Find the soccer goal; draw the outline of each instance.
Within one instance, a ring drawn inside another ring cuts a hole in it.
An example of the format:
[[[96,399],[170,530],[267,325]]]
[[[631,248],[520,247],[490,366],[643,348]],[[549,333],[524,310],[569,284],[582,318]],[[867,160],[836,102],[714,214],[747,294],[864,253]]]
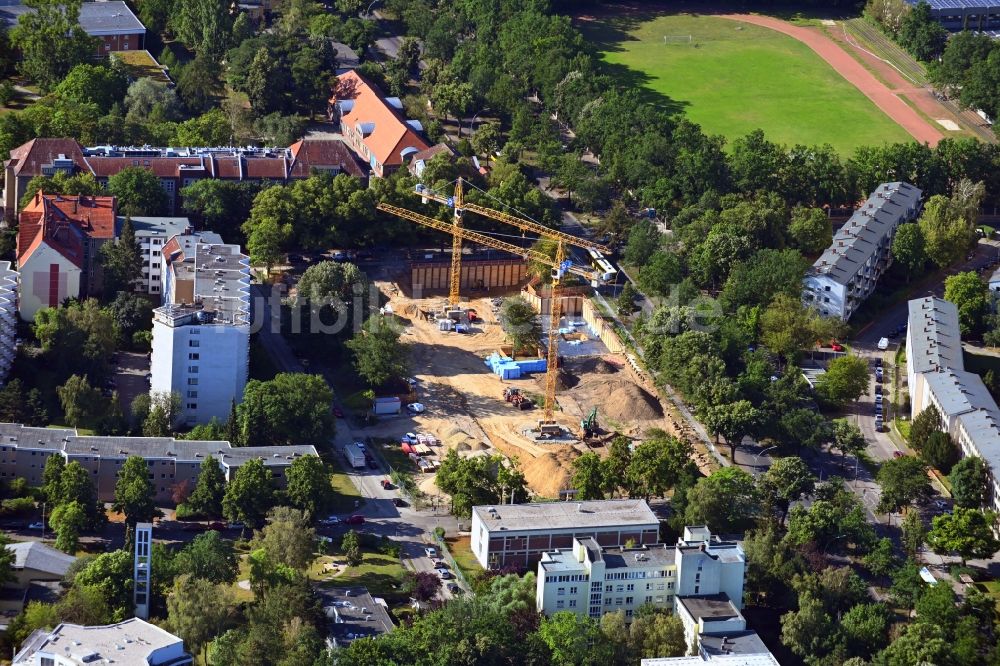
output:
[[[663,36],[663,44],[690,44],[693,40],[692,35],[667,35]]]

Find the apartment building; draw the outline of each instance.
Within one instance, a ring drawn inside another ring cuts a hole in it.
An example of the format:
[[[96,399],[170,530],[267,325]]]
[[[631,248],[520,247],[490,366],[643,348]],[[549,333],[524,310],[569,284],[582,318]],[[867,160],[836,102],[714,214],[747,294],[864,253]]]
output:
[[[907,379],[910,396],[912,419],[932,405],[941,415],[941,426],[958,445],[963,456],[977,456],[983,459],[989,470],[991,494],[988,508],[1000,511],[1000,409],[979,375],[965,370],[960,335],[959,314],[955,304],[936,297],[928,297],[909,301],[908,324],[906,343],[907,361]]]
[[[644,500],[594,500],[594,501],[482,506],[472,507],[471,547],[479,563],[486,569],[516,568],[526,569],[535,567],[544,554],[562,548],[572,548],[575,539],[591,539],[600,547],[620,547],[631,541],[638,545],[655,544],[659,541],[659,520]]]
[[[19,315],[26,321],[33,321],[36,311],[46,307],[56,307],[68,298],[84,298],[100,293],[101,279],[99,256],[101,246],[117,237],[117,202],[115,197],[103,196],[46,194],[38,192],[20,214],[16,249],[17,265],[21,280],[19,302]]]
[[[176,393],[181,397],[181,421],[187,425],[208,423],[213,417],[222,421],[228,418],[233,402],[241,402],[249,371],[250,283],[249,258],[235,245],[208,242],[218,237],[201,236],[176,236],[163,245],[163,293],[164,305],[154,310],[151,367],[151,392]]]
[[[183,640],[159,627],[138,618],[132,618],[115,624],[96,626],[85,626],[66,623],[60,624],[51,630],[39,628],[29,636],[13,659],[12,666],[81,666],[85,664],[125,664],[153,666],[189,666],[194,663],[192,656],[185,651]]]
[[[847,321],[874,290],[879,278],[892,263],[890,249],[898,225],[919,216],[921,191],[907,182],[882,183],[868,199],[834,235],[832,244],[810,268],[803,280],[803,299],[806,305],[816,308],[821,314]]]
[[[0,261],[0,386],[4,383],[11,369],[16,354],[17,342],[17,315],[18,305],[19,275],[17,271],[13,270],[9,261]]]
[[[162,294],[163,257],[162,253],[164,245],[172,238],[176,236],[190,235],[194,233],[189,219],[185,217],[143,217],[130,217],[142,260],[142,276],[136,284],[136,290],[144,293],[158,295]],[[217,241],[211,241],[222,243],[221,237],[211,234]],[[124,218],[119,218],[119,229],[124,222]]]
[[[397,170],[422,151],[426,151],[431,147],[421,135],[423,129],[420,121],[404,118],[402,101],[396,97],[385,97],[379,89],[354,71],[348,71],[338,75],[336,86],[328,105],[328,119],[339,123],[342,136],[358,157],[369,165],[373,174],[378,177],[383,177]]]
[[[80,436],[72,429],[37,428],[11,423],[0,423],[0,482],[22,477],[33,487],[41,484],[45,463],[50,456],[59,455],[67,462],[76,461],[91,473],[100,501],[112,501],[118,473],[127,458],[137,456],[144,458],[149,466],[150,479],[158,503],[170,504],[174,486],[184,483],[193,488],[197,481],[202,462],[210,455],[219,462],[227,481],[232,479],[237,469],[250,460],[259,459],[271,473],[272,481],[277,488],[285,487],[287,469],[295,459],[307,455],[318,455],[315,447],[307,445],[256,447],[234,447],[224,441],[177,440],[167,437]]]
[[[28,183],[33,177],[42,175],[91,173],[101,185],[106,185],[109,178],[127,167],[141,167],[155,174],[167,196],[167,214],[174,215],[184,208],[180,190],[204,178],[251,183],[272,182],[283,183],[307,178],[315,171],[334,174],[344,173],[359,178],[367,178],[368,170],[340,139],[301,140],[288,147],[265,148],[215,147],[136,147],[106,146],[84,147],[73,139],[36,138],[10,151],[10,158],[4,162],[4,174],[2,203],[7,219],[12,220]]]

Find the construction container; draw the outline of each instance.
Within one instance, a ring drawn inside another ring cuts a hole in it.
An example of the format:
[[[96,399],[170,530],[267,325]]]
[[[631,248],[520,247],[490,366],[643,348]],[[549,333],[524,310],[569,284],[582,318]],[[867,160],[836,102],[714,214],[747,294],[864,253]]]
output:
[[[436,320],[437,326],[439,331],[451,331],[455,323],[450,319],[445,318],[441,318]]]
[[[373,405],[373,414],[380,415],[399,414],[401,410],[402,406],[401,400],[397,397],[386,397],[382,398],[375,398]]]

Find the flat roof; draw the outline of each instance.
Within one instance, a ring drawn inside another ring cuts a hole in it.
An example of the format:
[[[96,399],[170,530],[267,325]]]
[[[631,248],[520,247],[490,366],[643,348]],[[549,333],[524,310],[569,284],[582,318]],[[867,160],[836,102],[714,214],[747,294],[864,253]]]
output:
[[[756,632],[751,630],[739,632],[700,634],[699,641],[702,650],[712,656],[727,655],[766,655],[770,656],[770,652]]]
[[[103,659],[122,664],[145,664],[151,652],[181,643],[182,639],[152,624],[137,618],[132,618],[112,625],[84,626],[66,623],[60,624],[50,632],[41,631],[31,636],[14,659],[15,664],[27,663],[31,656],[40,651],[67,657],[79,664],[96,663]]]
[[[394,625],[388,613],[384,600],[373,597],[365,587],[328,588],[316,587],[316,591],[328,621],[329,635],[340,645],[345,645],[356,639],[363,638],[374,638],[390,632],[394,629]]]
[[[486,505],[473,507],[473,512],[488,530],[543,531],[561,529],[612,527],[659,527],[659,520],[644,500],[597,500],[578,502],[553,502],[543,503]]]
[[[964,366],[957,306],[953,303],[936,297],[909,300],[907,330],[911,347],[907,360],[916,374],[941,369],[963,370]]]
[[[130,218],[137,237],[161,237],[168,239],[174,236],[183,234],[192,227],[188,217],[157,217],[137,216]],[[119,226],[124,223],[125,217],[119,216]]]
[[[656,658],[641,659],[641,666],[692,666],[705,663],[718,664],[722,666],[781,666],[771,652],[760,654],[733,654],[706,656],[695,656]]]
[[[876,252],[878,248],[897,225],[908,217],[908,211],[916,209],[921,197],[921,190],[905,182],[893,182],[880,184],[867,200],[835,234],[832,243],[815,262],[808,275],[824,275],[841,284],[848,284],[858,271]]]
[[[710,621],[742,617],[739,611],[725,593],[713,595],[689,596],[677,596],[676,599],[696,621],[700,619]]]
[[[97,2],[83,2],[80,8],[79,25],[91,36],[137,34],[146,32],[146,28],[122,0],[108,0]],[[0,20],[12,27],[16,25],[21,15],[35,11],[21,4],[21,0],[0,0]]]

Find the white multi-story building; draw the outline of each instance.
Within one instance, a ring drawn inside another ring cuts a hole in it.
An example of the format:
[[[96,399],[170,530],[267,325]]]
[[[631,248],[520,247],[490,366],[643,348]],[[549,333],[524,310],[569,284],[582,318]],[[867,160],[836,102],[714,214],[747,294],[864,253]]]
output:
[[[177,393],[181,400],[181,421],[187,425],[208,423],[213,417],[223,422],[229,417],[232,402],[241,402],[249,371],[250,283],[249,260],[236,245],[205,242],[205,237],[179,236],[171,239],[163,246],[163,291],[164,305],[154,310],[151,364],[151,393]]]
[[[40,629],[31,634],[13,659],[12,666],[82,666],[86,664],[105,664],[109,663],[154,666],[190,666],[193,662],[192,656],[185,651],[182,639],[137,617],[114,624],[98,626],[84,626],[65,623],[59,625],[52,630]]]
[[[11,261],[1,261],[0,266],[0,385],[5,382],[13,363],[16,353],[16,345],[19,274],[12,269]]]
[[[592,538],[601,546],[623,546],[630,541],[636,544],[656,544],[659,540],[659,520],[644,500],[595,500],[578,502],[558,502],[481,506],[472,507],[471,547],[479,563],[486,569],[499,569],[511,567],[522,569],[534,568],[544,553],[561,548],[572,548],[575,538]]]
[[[902,223],[916,218],[920,210],[921,190],[906,182],[882,183],[869,198],[835,234],[831,245],[813,265],[804,278],[803,300],[806,304],[817,309],[822,314],[847,321],[873,291],[879,278],[890,265],[892,260],[890,249],[897,227]]]
[[[990,508],[1000,511],[1000,409],[978,374],[965,371],[958,310],[954,304],[935,297],[910,300],[906,343],[907,361],[907,376],[912,419],[933,405],[940,414],[942,427],[958,445],[963,456],[981,457],[989,469],[990,487]]]
[[[165,244],[173,237],[191,234],[192,230],[189,219],[185,217],[132,217],[131,220],[142,260],[142,277],[136,284],[136,291],[158,295],[162,293],[163,258],[162,251]],[[205,242],[223,242],[216,234],[208,232],[215,240]],[[123,217],[119,226],[125,222]]]
[[[597,619],[605,613],[623,611],[626,619],[631,619],[642,606],[650,606],[675,612],[682,621],[689,647],[709,651],[731,647],[727,641],[739,639],[741,652],[767,651],[755,633],[746,629],[746,622],[741,613],[746,560],[740,543],[720,540],[705,526],[689,526],[674,546],[661,543],[634,547],[601,547],[593,537],[574,537],[572,547],[544,553],[538,564],[536,599],[537,610],[547,615],[565,610]]]

